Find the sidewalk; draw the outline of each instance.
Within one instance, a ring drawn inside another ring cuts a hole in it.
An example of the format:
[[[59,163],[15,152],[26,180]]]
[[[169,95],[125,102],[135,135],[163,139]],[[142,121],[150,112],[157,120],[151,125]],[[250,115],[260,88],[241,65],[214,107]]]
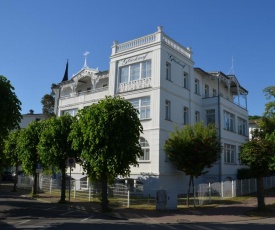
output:
[[[122,207],[114,208],[108,215],[122,219],[126,219],[131,221],[138,222],[156,224],[179,223],[196,223],[201,222],[215,223],[234,222],[251,220],[255,219],[264,218],[257,216],[248,216],[247,213],[251,211],[257,207],[257,198],[253,198],[241,203],[234,204],[228,205],[219,205],[215,207],[202,207],[177,210],[160,211],[152,210],[141,210]],[[91,212],[100,212],[100,203],[72,201],[71,206],[77,209],[84,210]],[[271,204],[275,204],[275,192],[274,192],[267,195],[265,199],[266,205]],[[38,198],[47,202],[57,202],[58,198],[50,197],[46,196]]]
[[[251,211],[257,207],[257,200],[255,197],[244,202],[228,205],[219,205],[215,207],[203,207],[192,208],[192,207],[184,209],[163,211],[149,210],[141,210],[121,207],[117,208],[113,208],[111,212],[106,214],[107,215],[121,219],[126,219],[130,221],[137,222],[156,224],[179,223],[194,223],[199,222],[218,223],[233,222],[246,221],[255,219],[264,218],[257,216],[248,216],[247,213]],[[100,212],[100,204],[93,202],[88,202],[71,200],[70,206],[76,209],[80,210],[84,210],[90,212]],[[59,197],[53,196],[49,194],[39,194],[38,201],[54,203],[58,203]],[[266,205],[271,204],[275,204],[275,190],[267,194],[265,199]],[[11,193],[14,195],[21,196],[25,196],[30,192],[19,189],[17,193]],[[3,184],[0,188],[0,194],[2,190],[8,191],[11,186],[3,186]],[[273,217],[275,216],[273,213]]]

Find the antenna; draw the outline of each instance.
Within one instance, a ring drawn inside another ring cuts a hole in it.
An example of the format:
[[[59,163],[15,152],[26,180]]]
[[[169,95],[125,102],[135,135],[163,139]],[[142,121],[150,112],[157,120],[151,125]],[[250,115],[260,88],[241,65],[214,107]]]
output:
[[[229,74],[235,75],[234,70],[234,60],[232,55],[232,64],[230,69],[227,75],[231,75]]]

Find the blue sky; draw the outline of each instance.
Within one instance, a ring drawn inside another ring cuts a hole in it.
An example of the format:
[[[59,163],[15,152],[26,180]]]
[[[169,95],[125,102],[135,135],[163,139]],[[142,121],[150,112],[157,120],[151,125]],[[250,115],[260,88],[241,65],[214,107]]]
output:
[[[166,34],[186,47],[192,47],[195,67],[199,67],[206,71],[221,71],[228,74],[232,65],[232,56],[234,61],[234,72],[241,85],[249,91],[248,100],[249,115],[263,115],[266,101],[263,91],[265,87],[275,85],[273,73],[275,46],[275,0],[172,0],[168,1],[160,0],[141,0],[137,1],[125,0],[46,0],[0,0],[0,75],[7,77],[15,88],[15,93],[22,103],[22,114],[26,114],[32,108],[36,114],[42,112],[41,98],[47,93],[51,93],[51,83],[58,83],[62,80],[67,59],[69,59],[69,78],[83,67],[85,50],[90,52],[87,59],[89,67],[101,70],[108,70],[112,44],[115,39],[120,43],[156,32],[158,25],[162,25]]]

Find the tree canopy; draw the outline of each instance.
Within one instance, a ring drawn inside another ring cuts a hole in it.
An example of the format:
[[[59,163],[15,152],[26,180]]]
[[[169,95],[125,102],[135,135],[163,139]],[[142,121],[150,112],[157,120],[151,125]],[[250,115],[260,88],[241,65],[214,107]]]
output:
[[[44,121],[32,121],[22,133],[20,140],[19,147],[20,145],[20,158],[22,162],[22,166],[25,172],[34,176],[34,181],[32,190],[32,194],[34,197],[37,193],[37,172],[36,174],[37,165],[42,163],[41,162],[40,157],[38,151],[38,145],[40,141],[40,136],[44,126]]]
[[[13,191],[16,191],[17,179],[17,175],[18,169],[20,162],[21,162],[20,157],[21,150],[19,146],[20,136],[22,132],[22,130],[20,129],[18,129],[14,131],[11,131],[5,141],[4,150],[5,155],[7,160],[7,163],[11,166],[15,166],[16,170],[16,176],[14,180],[14,186]]]
[[[79,111],[77,115],[77,122],[74,123],[70,138],[73,142],[73,148],[81,153],[81,158],[83,158],[83,165],[86,170],[88,175],[95,181],[100,181],[102,185],[102,210],[105,211],[108,209],[107,189],[107,182],[113,180],[117,175],[126,176],[130,175],[130,166],[137,166],[137,158],[141,156],[143,153],[139,143],[140,134],[143,130],[142,126],[138,117],[137,110],[133,108],[132,104],[118,96],[112,97],[108,96],[103,100],[99,100],[98,104],[94,104]]]
[[[21,111],[21,103],[19,99],[17,97],[14,91],[14,88],[6,77],[0,75],[0,112],[1,110],[0,117],[0,152],[1,150],[1,146],[3,150],[3,141],[7,136],[9,132],[10,131],[14,129],[19,128],[19,124],[22,118],[20,111]]]
[[[75,118],[69,115],[70,114],[66,114],[57,118],[53,117],[49,119],[44,121],[45,125],[41,133],[40,140],[38,147],[41,160],[42,160],[43,166],[48,165],[46,166],[50,167],[54,166],[61,170],[62,175],[61,188],[61,195],[60,202],[65,202],[66,180],[66,166],[67,168],[66,162],[69,157],[74,157],[78,159],[77,152],[72,149],[72,140],[69,140],[68,137],[71,130],[72,123],[74,122]]]
[[[51,94],[46,94],[42,97],[41,102],[42,106],[43,105],[42,109],[42,113],[44,114],[46,118],[51,118],[49,117],[55,116],[54,111],[54,107],[55,99],[53,91],[52,90]],[[53,85],[54,87],[54,84]]]
[[[177,129],[171,133],[169,138],[166,142],[164,146],[164,150],[170,160],[176,167],[179,171],[183,171],[188,175],[190,175],[189,187],[188,192],[189,193],[191,184],[193,184],[193,191],[194,189],[193,177],[197,177],[196,178],[206,173],[206,169],[211,168],[215,162],[219,159],[221,151],[221,145],[217,133],[216,128],[214,124],[210,124],[206,126],[201,122],[190,125],[186,125],[181,129]]]
[[[239,155],[239,160],[243,163],[241,164],[247,165],[250,169],[252,173],[257,179],[257,192],[258,208],[263,209],[265,206],[264,197],[263,176],[269,176],[270,169],[274,169],[274,157],[275,159],[274,150],[274,137],[267,138],[254,138],[250,140],[246,143],[242,144]]]
[[[258,208],[262,209],[265,207],[264,198],[264,194],[263,177],[268,176],[270,171],[275,169],[275,118],[275,100],[274,102],[275,94],[275,86],[269,86],[271,87],[266,87],[263,91],[268,101],[265,105],[265,110],[262,117],[259,119],[257,121],[258,128],[252,131],[252,139],[242,145],[240,151],[239,158],[242,163],[250,168],[250,170],[257,179],[257,192]]]

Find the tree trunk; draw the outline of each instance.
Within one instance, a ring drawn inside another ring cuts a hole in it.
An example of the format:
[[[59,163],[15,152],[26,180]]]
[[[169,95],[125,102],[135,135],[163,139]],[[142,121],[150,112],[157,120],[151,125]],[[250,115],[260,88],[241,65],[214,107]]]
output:
[[[65,164],[63,165],[62,166],[61,171],[62,173],[61,178],[62,176],[61,181],[61,197],[59,202],[61,203],[65,203],[66,195],[66,168]]]
[[[187,195],[187,205],[189,208],[189,200],[190,190],[192,178],[191,174],[189,180],[189,185]]]
[[[264,190],[263,177],[257,177],[257,195],[258,209],[260,209],[260,210],[265,208],[265,203]]]
[[[34,182],[32,188],[32,196],[36,196],[37,194],[37,175],[36,170],[33,174]]]
[[[194,177],[192,174],[192,183],[193,197],[193,203],[194,207],[196,207],[196,203],[194,202],[196,202],[195,198],[195,194],[194,181]]]
[[[15,168],[16,166],[15,171],[16,174],[15,175],[13,187],[13,191],[16,192],[17,190],[18,175],[18,163],[16,163]]]
[[[102,197],[101,197],[102,199],[101,204],[102,212],[104,212],[108,211],[108,195],[107,186],[108,182],[107,181],[107,177],[106,175],[102,175],[101,182],[101,186],[102,192],[101,190],[102,195],[101,193]]]

